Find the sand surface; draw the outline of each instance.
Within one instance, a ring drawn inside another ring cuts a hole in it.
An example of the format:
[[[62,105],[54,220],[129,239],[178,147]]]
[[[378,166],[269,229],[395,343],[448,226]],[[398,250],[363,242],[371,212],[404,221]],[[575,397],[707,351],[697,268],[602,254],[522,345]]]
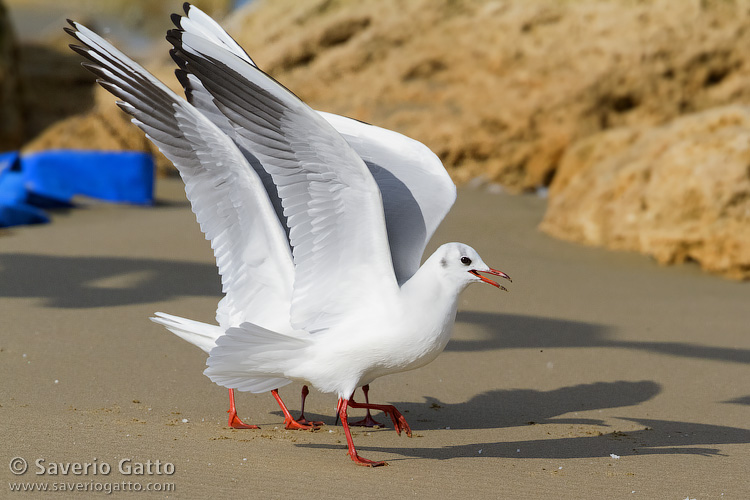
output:
[[[461,189],[457,204],[434,238],[435,244],[456,239],[474,246],[491,266],[504,270],[514,278],[509,293],[475,284],[463,294],[452,342],[437,360],[422,369],[377,380],[370,389],[373,401],[393,403],[404,412],[415,433],[411,440],[388,429],[354,432],[361,455],[391,464],[375,470],[355,466],[348,460],[342,427],[334,425],[335,396],[312,391],[306,414],[329,424],[318,432],[284,431],[280,411],[270,395],[238,395],[239,415],[262,430],[232,430],[226,426],[227,393],[202,375],[206,355],[147,319],[156,310],[211,322],[221,292],[210,247],[199,231],[177,180],[159,181],[157,207],[143,208],[87,203],[78,209],[56,214],[52,224],[4,231],[0,241],[0,497],[14,498],[9,482],[67,483],[105,483],[174,484],[175,492],[153,495],[183,498],[502,498],[750,499],[750,286],[703,274],[694,266],[661,268],[646,257],[577,246],[548,238],[535,229],[543,214],[545,200]],[[112,466],[109,475],[38,475],[37,459],[59,463],[93,462]],[[121,460],[174,464],[172,475],[123,475],[117,466]],[[292,410],[299,409],[299,384],[281,390]],[[23,457],[30,466],[25,475],[11,475],[9,463],[13,457]],[[145,498],[148,494],[120,493],[114,497]]]

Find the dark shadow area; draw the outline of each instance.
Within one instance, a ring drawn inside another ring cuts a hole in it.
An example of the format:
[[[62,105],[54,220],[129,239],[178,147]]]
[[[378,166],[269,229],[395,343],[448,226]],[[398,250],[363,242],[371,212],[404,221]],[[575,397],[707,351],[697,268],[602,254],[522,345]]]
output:
[[[604,425],[602,421],[571,416],[561,419],[555,417],[574,412],[636,405],[651,399],[660,392],[660,385],[652,381],[631,382],[627,381],[601,382],[565,387],[547,392],[523,389],[489,391],[475,396],[466,402],[454,404],[445,403],[434,397],[424,396],[425,402],[399,402],[393,403],[407,418],[413,428],[431,429],[449,427],[453,429],[473,429],[510,427],[524,425],[552,423]],[[373,402],[378,402],[376,387],[369,392]]]
[[[158,198],[153,200],[153,207],[158,208],[186,208],[190,209],[191,205],[189,201],[185,198],[177,200],[175,199]],[[176,174],[174,177],[177,178]]]
[[[395,402],[395,406],[404,414],[413,430],[428,429],[450,431],[464,429],[484,429],[526,426],[538,427],[540,439],[503,442],[483,442],[433,448],[411,448],[406,437],[403,448],[393,448],[358,445],[362,442],[355,437],[356,448],[365,455],[370,451],[398,454],[405,457],[444,460],[464,457],[487,458],[610,458],[611,453],[623,457],[642,454],[685,454],[709,456],[722,455],[717,445],[750,443],[750,430],[732,427],[664,420],[624,418],[619,419],[639,424],[640,430],[622,432],[605,424],[602,420],[574,416],[575,412],[637,405],[654,397],[661,391],[660,386],[652,381],[629,382],[619,381],[608,383],[603,382],[566,387],[550,391],[519,390],[491,391],[476,396],[464,403],[448,404],[427,395],[424,403]],[[599,431],[586,430],[585,435],[561,438],[548,437],[547,430],[537,424],[592,425],[602,426]],[[376,412],[373,417],[386,424],[388,428],[378,432],[394,432],[386,415]],[[316,444],[298,444],[297,446],[325,449],[338,449],[342,446]],[[324,416],[310,415],[331,424],[333,419]],[[374,401],[378,399],[371,389],[370,394]],[[358,419],[359,415],[352,412],[351,419]]]
[[[601,325],[579,322],[530,316],[501,314],[469,311],[458,313],[456,322],[472,324],[482,327],[484,338],[473,340],[451,340],[446,347],[446,351],[481,351],[514,348],[597,347],[633,349],[674,356],[742,363],[750,364],[750,349],[737,349],[676,342],[621,341],[607,339],[608,327]]]
[[[661,390],[659,384],[652,381],[637,382],[619,381],[576,385],[545,392],[521,389],[489,391],[475,396],[466,402],[451,404],[426,395],[423,402],[398,402],[384,401],[378,397],[377,386],[370,389],[371,402],[392,404],[403,413],[413,430],[442,428],[459,429],[487,429],[551,423],[568,424],[605,425],[602,420],[580,417],[554,418],[573,412],[637,405],[655,397]],[[299,402],[299,394],[288,390],[282,397],[292,403],[290,410],[296,418],[295,400]],[[324,421],[330,426],[335,422],[335,416],[306,413],[308,419]],[[392,424],[387,416],[379,412],[372,412],[376,419],[390,429]],[[348,411],[352,420],[359,420],[365,413],[365,409],[352,409]],[[355,401],[364,401],[363,394],[359,391],[355,393]],[[283,419],[281,410],[272,413]]]
[[[736,404],[745,405],[750,405],[750,395],[746,396],[740,397],[730,400],[722,402],[724,403]]]
[[[676,455],[683,454],[709,456],[723,456],[720,450],[712,446],[727,444],[750,444],[750,430],[732,427],[664,420],[636,419],[624,418],[643,426],[641,430],[562,438],[554,438],[507,442],[484,442],[434,448],[411,448],[406,441],[404,448],[389,448],[369,446],[357,446],[358,451],[367,456],[368,451],[392,453],[412,458],[445,460],[464,457],[485,458],[489,457],[522,459],[527,458],[561,459],[574,458],[610,458],[610,453],[623,457],[635,455]],[[309,444],[296,444],[304,447],[334,449],[341,449],[341,446]]]
[[[0,254],[0,297],[17,298],[40,298],[47,307],[78,308],[109,307],[163,301],[182,296],[215,296],[218,302],[221,296],[220,278],[214,265],[163,260],[133,259],[110,257],[64,257],[29,254]]]

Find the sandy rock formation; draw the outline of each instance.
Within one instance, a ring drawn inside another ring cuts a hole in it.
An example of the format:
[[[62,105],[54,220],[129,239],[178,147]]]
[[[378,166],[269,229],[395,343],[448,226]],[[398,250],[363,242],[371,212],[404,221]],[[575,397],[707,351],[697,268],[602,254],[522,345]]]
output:
[[[651,255],[664,265],[694,259],[706,270],[736,279],[750,279],[750,106],[729,106],[681,117],[666,125],[654,127],[626,127],[597,134],[576,143],[563,157],[559,171],[550,188],[548,209],[540,228],[548,233],[563,239],[620,250],[632,250]]]
[[[332,111],[396,130],[424,142],[439,155],[459,183],[481,175],[515,193],[549,184],[565,151],[575,141],[613,127],[661,124],[679,115],[729,103],[750,102],[750,36],[750,0],[656,0],[649,2],[580,0],[567,2],[556,0],[309,0],[258,0],[221,21],[263,68],[317,109]]]
[[[458,183],[481,176],[515,193],[551,183],[549,211],[541,227],[550,234],[583,243],[645,252],[665,263],[695,259],[706,269],[736,278],[750,278],[748,143],[750,131],[746,105],[750,105],[750,15],[750,0],[654,0],[650,2],[577,0],[377,0],[258,0],[221,21],[262,67],[315,108],[346,115],[404,133],[427,144],[440,156]],[[31,150],[56,147],[155,150],[114,104],[111,96],[99,89],[92,110],[55,124],[25,148]],[[164,62],[156,74],[177,90],[171,62]],[[173,171],[164,157],[158,156],[161,171]]]
[[[20,90],[13,103],[22,110],[24,120],[21,126],[4,119],[0,124],[10,129],[20,138],[13,147],[20,147],[23,138],[25,151],[50,148],[117,149],[151,150],[150,145],[115,106],[111,96],[104,97],[96,93],[93,75],[81,67],[82,58],[67,47],[73,41],[62,29],[67,25],[66,18],[71,18],[81,22],[101,33],[106,33],[116,45],[131,55],[150,61],[156,53],[160,60],[166,60],[169,45],[164,40],[164,32],[172,25],[168,15],[179,7],[180,3],[156,2],[149,0],[66,0],[4,0],[13,15],[18,41],[18,86]],[[215,15],[229,10],[230,0],[195,0],[196,5]],[[166,168],[168,164],[165,159],[159,162]],[[12,31],[2,29],[3,35]],[[151,43],[156,38],[160,43]]]
[[[397,1],[320,0],[316,1],[273,0],[239,12],[225,23],[259,64],[314,107],[346,115],[400,131],[429,145],[443,160],[458,182],[482,175],[515,192],[550,183],[563,152],[575,141],[611,127],[663,123],[679,115],[727,103],[750,102],[750,15],[750,2],[745,0],[723,1],[656,0],[647,2],[582,0],[566,2],[555,0],[429,0]]]

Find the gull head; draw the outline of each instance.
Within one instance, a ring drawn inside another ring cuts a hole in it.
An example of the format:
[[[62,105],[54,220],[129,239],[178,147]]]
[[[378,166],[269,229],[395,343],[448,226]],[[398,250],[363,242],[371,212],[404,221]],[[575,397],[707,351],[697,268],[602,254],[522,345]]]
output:
[[[443,274],[453,280],[465,286],[471,283],[478,282],[483,282],[494,286],[502,290],[507,291],[507,289],[495,281],[482,274],[487,274],[500,277],[511,281],[511,278],[504,272],[491,268],[486,264],[475,250],[467,245],[460,243],[448,243],[443,245],[435,252],[438,262]]]

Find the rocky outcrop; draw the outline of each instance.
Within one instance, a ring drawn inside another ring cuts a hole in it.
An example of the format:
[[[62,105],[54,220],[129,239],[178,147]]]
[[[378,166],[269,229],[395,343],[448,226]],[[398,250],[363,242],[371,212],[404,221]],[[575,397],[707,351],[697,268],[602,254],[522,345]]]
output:
[[[23,126],[12,125],[16,134],[22,136],[25,151],[51,148],[120,149],[153,150],[143,136],[116,107],[111,96],[104,97],[95,95],[94,75],[80,66],[82,58],[67,46],[74,41],[62,30],[67,25],[66,18],[72,18],[107,36],[114,44],[133,57],[149,61],[149,67],[164,67],[164,75],[172,81],[172,64],[168,69],[164,63],[152,63],[156,54],[159,62],[167,60],[168,43],[164,39],[164,32],[172,25],[169,16],[181,4],[148,0],[111,0],[96,2],[88,0],[5,0],[13,11],[18,33],[18,66],[20,95],[13,101],[23,112],[24,121]],[[200,0],[193,2],[214,15],[228,11],[232,0]],[[160,158],[158,164],[170,170],[165,159]],[[10,120],[4,120],[0,125],[10,127]],[[3,29],[0,33],[4,35],[11,31]]]
[[[750,102],[750,4],[746,0],[723,1],[656,0],[647,2],[582,0],[565,2],[557,0],[382,0],[366,2],[351,0],[275,0],[254,3],[224,22],[259,65],[316,108],[350,116],[400,131],[425,143],[439,155],[458,182],[482,175],[516,193],[550,183],[564,152],[575,141],[614,127],[662,124],[680,115],[730,103]]]
[[[593,135],[575,144],[563,157],[560,168],[550,189],[548,208],[540,229],[559,238],[613,249],[638,251],[652,256],[661,263],[667,264],[695,260],[706,270],[736,279],[750,279],[750,107],[730,106],[685,116],[663,126],[647,127],[625,127]]]
[[[624,126],[647,126],[664,123],[680,115],[730,103],[750,103],[750,21],[750,3],[746,0],[656,0],[648,2],[579,0],[567,2],[556,0],[310,0],[258,0],[221,21],[260,65],[315,108],[345,115],[399,131],[422,141],[440,156],[457,182],[482,176],[514,193],[550,184],[562,157],[571,144],[603,130]]]

